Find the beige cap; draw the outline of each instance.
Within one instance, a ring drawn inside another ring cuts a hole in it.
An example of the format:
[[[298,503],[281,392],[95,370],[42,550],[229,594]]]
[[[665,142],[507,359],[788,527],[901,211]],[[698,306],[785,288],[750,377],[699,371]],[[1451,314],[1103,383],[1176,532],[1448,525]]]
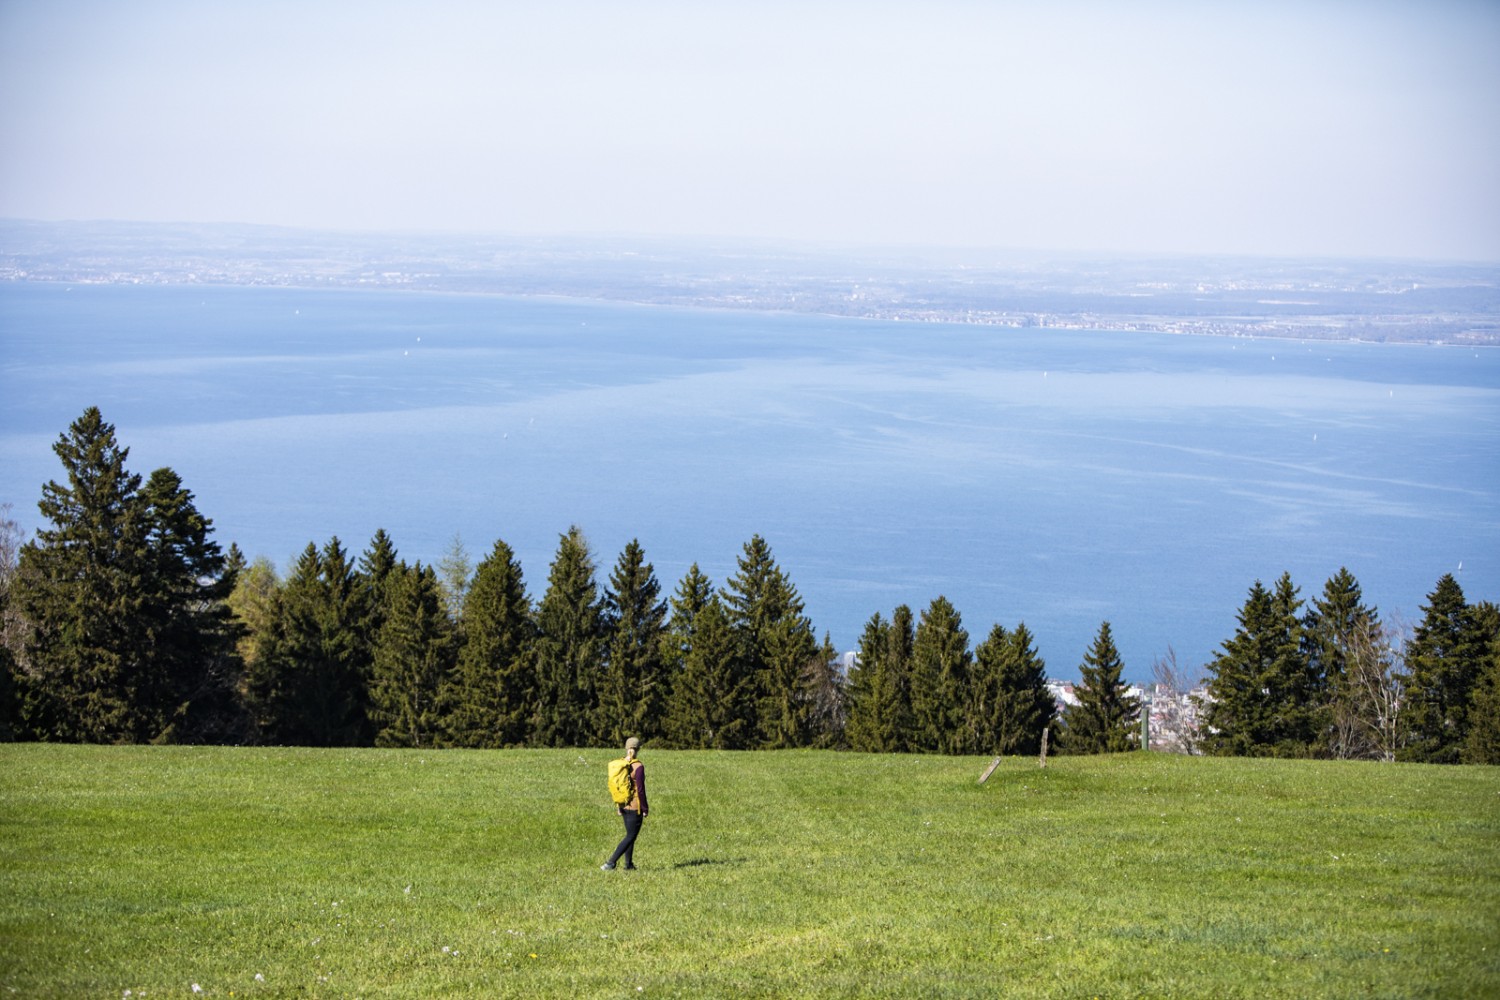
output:
[[[625,743],[625,748],[627,751],[633,749],[638,750],[640,745],[640,740],[636,737],[629,737]]]

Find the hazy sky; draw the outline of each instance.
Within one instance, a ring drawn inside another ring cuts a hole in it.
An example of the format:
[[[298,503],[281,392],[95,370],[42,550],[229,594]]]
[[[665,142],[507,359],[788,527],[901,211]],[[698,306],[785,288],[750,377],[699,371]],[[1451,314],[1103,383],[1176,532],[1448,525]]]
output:
[[[1500,3],[1493,0],[1239,0],[1109,3],[1028,0],[883,2],[496,2],[0,0],[0,216],[254,222],[308,227],[567,234],[659,234],[769,237],[826,242],[1096,250],[1401,256],[1500,260]]]

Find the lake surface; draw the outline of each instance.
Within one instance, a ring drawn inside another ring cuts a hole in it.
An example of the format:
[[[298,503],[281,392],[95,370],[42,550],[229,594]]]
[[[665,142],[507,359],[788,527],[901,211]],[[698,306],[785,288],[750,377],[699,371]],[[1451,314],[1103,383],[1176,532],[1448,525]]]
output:
[[[623,546],[638,537],[668,594],[693,562],[722,585],[744,542],[759,532],[798,587],[817,630],[849,650],[872,614],[948,596],[977,644],[995,623],[1027,622],[1054,677],[1071,678],[1101,621],[1110,620],[1130,678],[1149,679],[1151,660],[1173,646],[1181,663],[1205,663],[1231,634],[1250,583],[1289,571],[1307,599],[1342,565],[1357,575],[1368,601],[1413,621],[1441,574],[1454,571],[1470,600],[1500,600],[1500,351],[895,323],[551,300],[370,291],[15,283],[0,286],[0,499],[29,533],[42,483],[63,473],[49,445],[86,406],[99,405],[142,475],[168,464],[182,476],[221,540],[287,568],[304,545],[338,535],[355,554],[383,526],[407,560],[438,561],[458,534],[475,562],[501,537],[518,552],[533,596],[540,597],[560,533],[576,522],[590,538],[603,584]]]

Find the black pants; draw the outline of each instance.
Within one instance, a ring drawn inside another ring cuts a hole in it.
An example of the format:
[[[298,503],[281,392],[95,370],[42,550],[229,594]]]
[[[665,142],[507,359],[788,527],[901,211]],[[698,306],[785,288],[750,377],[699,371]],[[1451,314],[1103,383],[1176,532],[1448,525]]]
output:
[[[623,855],[625,868],[633,868],[633,848],[642,825],[642,817],[639,811],[629,810],[623,810],[622,814],[625,830],[625,834],[608,861],[612,865],[616,864]]]

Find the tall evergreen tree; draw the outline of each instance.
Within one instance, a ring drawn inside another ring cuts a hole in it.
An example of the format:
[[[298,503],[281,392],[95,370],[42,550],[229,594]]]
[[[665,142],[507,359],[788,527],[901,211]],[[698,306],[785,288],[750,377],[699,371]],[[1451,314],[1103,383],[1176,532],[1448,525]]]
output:
[[[650,739],[661,735],[668,681],[663,663],[663,642],[666,631],[667,602],[660,598],[660,585],[637,539],[631,541],[620,555],[605,594],[604,623],[607,638],[605,667],[600,679],[596,731],[605,745],[621,745],[629,735]]]
[[[968,725],[969,687],[972,662],[968,633],[963,629],[960,614],[944,596],[933,599],[917,626],[912,650],[911,699],[915,728],[913,750],[957,754],[972,752],[973,743]]]
[[[1138,699],[1131,695],[1123,679],[1123,663],[1113,640],[1110,622],[1104,621],[1080,667],[1082,682],[1077,691],[1078,703],[1065,708],[1061,738],[1062,748],[1069,753],[1090,754],[1128,751],[1139,748],[1138,728],[1141,705]]]
[[[21,700],[16,653],[21,644],[20,616],[15,612],[12,594],[22,543],[22,534],[19,524],[11,515],[11,504],[0,504],[0,742],[7,742],[28,736],[21,714]]]
[[[433,747],[441,740],[441,701],[453,664],[452,627],[435,571],[419,564],[412,568],[400,567],[389,576],[387,616],[373,647],[370,700],[377,747]]]
[[[98,408],[89,407],[52,446],[66,472],[66,483],[45,483],[38,508],[51,525],[22,547],[14,592],[15,607],[26,628],[21,659],[23,711],[29,729],[40,738],[76,742],[140,742],[155,737],[153,712],[143,712],[137,698],[149,643],[140,628],[148,592],[145,506],[139,495],[141,480],[124,467],[129,451],[117,443],[114,427],[103,420]]]
[[[1484,650],[1461,587],[1451,574],[1444,575],[1428,598],[1423,617],[1406,649],[1407,676],[1405,680],[1407,703],[1403,716],[1409,739],[1399,759],[1435,763],[1457,763],[1468,736],[1468,712],[1473,686],[1481,673]]]
[[[550,570],[548,587],[539,605],[537,615],[539,630],[537,668],[538,690],[537,713],[532,728],[532,742],[542,746],[583,746],[598,742],[591,729],[597,697],[597,677],[604,639],[602,604],[597,593],[596,568],[586,539],[578,526],[560,536],[559,548]]]
[[[806,735],[808,709],[802,681],[807,664],[818,654],[812,622],[803,614],[803,602],[785,572],[776,563],[767,542],[757,534],[746,544],[738,561],[739,572],[729,579],[724,600],[741,647],[741,655],[754,677],[757,693],[755,727],[760,745],[771,749],[803,745]]]
[[[356,584],[361,592],[366,617],[360,628],[367,644],[374,644],[386,621],[391,598],[390,591],[405,565],[400,561],[393,541],[383,528],[379,528],[358,561],[355,573]]]
[[[1052,724],[1056,710],[1055,701],[1046,684],[1045,663],[1038,655],[1028,628],[1021,622],[1013,632],[996,625],[986,640],[975,649],[976,688],[983,692],[983,698],[976,707],[977,731],[977,750],[999,754],[1039,754],[1042,731]]]
[[[234,561],[228,561],[211,537],[213,523],[196,509],[193,496],[173,470],[162,468],[151,474],[144,488],[148,588],[140,622],[150,646],[145,650],[143,677],[136,694],[139,712],[148,718],[154,741],[165,742],[243,742],[251,733],[240,697],[243,666],[235,648],[242,631],[228,602],[244,559],[236,552]]]
[[[1205,718],[1207,734],[1202,744],[1207,752],[1225,755],[1294,757],[1311,755],[1318,741],[1322,690],[1309,655],[1299,612],[1301,603],[1288,574],[1282,574],[1273,593],[1256,580],[1239,615],[1240,627],[1210,664],[1209,700]]]
[[[877,694],[881,685],[888,625],[881,613],[875,612],[866,624],[860,640],[857,656],[847,679],[847,712],[846,735],[851,749],[860,752],[882,752],[885,748],[886,734],[881,714],[882,706]]]
[[[672,697],[666,713],[666,735],[671,744],[680,748],[737,750],[750,748],[756,739],[753,727],[755,692],[754,679],[742,657],[742,646],[734,630],[729,614],[717,592],[711,594],[692,617],[691,641],[682,648],[682,665],[674,684]]]
[[[1473,687],[1466,721],[1468,730],[1462,752],[1462,761],[1473,764],[1500,764],[1500,610],[1494,603],[1485,602],[1472,607],[1471,617],[1476,630],[1480,657],[1480,668]]]
[[[364,629],[369,617],[367,592],[361,587],[340,541],[335,536],[320,550],[309,542],[277,597],[272,634],[247,682],[250,705],[263,739],[271,743],[314,746],[357,746],[370,744],[369,703],[370,652]]]
[[[535,663],[536,627],[520,564],[510,546],[498,539],[487,557],[478,564],[458,623],[462,639],[454,681],[446,705],[448,741],[460,747],[497,748],[524,744],[537,704]]]

